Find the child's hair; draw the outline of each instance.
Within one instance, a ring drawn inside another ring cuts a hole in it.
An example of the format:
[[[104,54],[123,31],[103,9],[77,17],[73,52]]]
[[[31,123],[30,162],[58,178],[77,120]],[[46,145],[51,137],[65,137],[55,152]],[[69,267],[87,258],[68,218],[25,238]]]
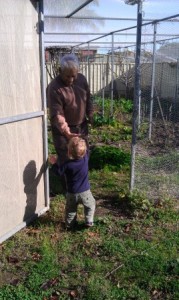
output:
[[[68,144],[68,155],[70,159],[79,159],[83,157],[86,153],[86,144],[85,140],[79,137],[74,137],[72,138],[71,138]]]

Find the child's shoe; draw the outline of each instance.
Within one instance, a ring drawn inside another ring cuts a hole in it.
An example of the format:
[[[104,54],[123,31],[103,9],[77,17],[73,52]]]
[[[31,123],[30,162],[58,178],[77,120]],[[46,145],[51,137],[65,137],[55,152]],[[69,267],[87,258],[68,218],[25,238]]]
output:
[[[66,229],[67,231],[71,231],[75,230],[78,226],[78,222],[75,220],[72,224],[68,225],[70,224],[66,224]]]
[[[93,226],[93,222],[86,222],[85,226],[88,227],[92,227]]]

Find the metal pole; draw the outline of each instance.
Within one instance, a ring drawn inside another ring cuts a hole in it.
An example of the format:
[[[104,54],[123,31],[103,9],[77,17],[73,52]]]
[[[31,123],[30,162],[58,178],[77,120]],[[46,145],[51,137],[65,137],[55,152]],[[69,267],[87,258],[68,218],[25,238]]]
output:
[[[105,89],[105,67],[104,62],[104,58],[103,56],[102,67],[102,115],[104,118],[104,103]]]
[[[176,88],[175,95],[174,104],[173,113],[174,111],[173,116],[173,122],[177,122],[177,116],[178,118],[177,113],[177,109],[176,111],[177,107],[177,102],[179,99],[179,59],[177,59],[177,68],[176,72],[177,70],[176,81]]]
[[[149,140],[151,140],[152,131],[152,127],[153,111],[153,103],[155,84],[155,60],[156,44],[156,37],[157,25],[155,22],[154,27],[154,33],[153,46],[153,50],[152,67],[152,79],[151,88],[150,105],[150,109],[149,126]]]
[[[138,123],[138,109],[140,93],[140,64],[141,44],[141,38],[142,18],[142,1],[140,0],[139,1],[137,5],[137,28],[136,47],[135,68],[135,76],[134,97],[133,108],[132,129],[132,135],[131,156],[131,170],[130,187],[130,191],[132,191],[134,187],[135,166],[136,146],[137,135]]]
[[[126,74],[125,77],[125,96],[127,100],[128,94],[128,77],[129,69],[128,54],[128,46],[127,48],[126,53],[126,58],[125,63],[126,67],[125,74]]]
[[[137,32],[138,30],[137,26],[133,26],[125,28],[117,30],[116,30],[107,34],[101,36],[94,39],[92,39],[89,41],[80,43],[75,46],[77,47],[81,45],[85,44],[89,42],[93,42],[97,40],[108,36],[113,33],[116,33],[121,32],[125,30],[130,30],[136,28],[137,28]],[[179,14],[175,15],[172,15],[172,16],[160,19],[157,19],[151,22],[144,23],[142,24],[141,22],[141,27],[144,26],[152,24],[156,22],[158,22],[165,21],[169,19],[178,17],[179,15]],[[141,6],[142,8],[142,1],[144,0],[139,0],[138,4],[139,8]],[[137,24],[139,20],[138,19],[140,18],[137,18]]]
[[[87,59],[88,63],[88,83],[90,88],[90,92],[92,90],[91,85],[91,79],[90,76],[91,78],[90,73],[91,75],[90,68],[90,59],[89,54],[90,46],[88,42],[88,55]]]
[[[38,111],[36,112],[28,113],[14,116],[2,118],[0,118],[0,125],[12,123],[24,120],[26,120],[34,118],[40,117],[44,115],[44,111]]]
[[[111,53],[112,51],[111,56],[111,118],[113,115],[113,95],[114,79],[114,34],[110,35],[112,36],[112,49]]]
[[[40,0],[39,4],[39,22],[40,42],[39,40],[40,46],[40,54],[41,80],[41,87],[42,103],[42,107],[44,112],[43,119],[43,140],[44,158],[44,162],[46,165],[48,158],[48,133],[47,135],[48,129],[48,120],[47,111],[46,90],[46,82],[45,57],[44,36],[44,5],[43,0]],[[45,183],[44,181],[45,187],[44,185],[45,193],[45,204],[48,209],[49,205],[49,175],[48,168],[45,173],[44,179]]]
[[[141,91],[140,89],[139,97],[139,101],[138,114],[138,128],[140,128],[141,122]]]

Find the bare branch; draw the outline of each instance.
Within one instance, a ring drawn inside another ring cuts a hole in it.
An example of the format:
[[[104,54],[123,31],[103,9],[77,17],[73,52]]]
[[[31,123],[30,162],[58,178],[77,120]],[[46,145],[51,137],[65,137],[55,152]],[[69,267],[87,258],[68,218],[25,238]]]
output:
[[[144,1],[142,0],[124,0],[125,4],[133,5],[138,4],[138,3]]]

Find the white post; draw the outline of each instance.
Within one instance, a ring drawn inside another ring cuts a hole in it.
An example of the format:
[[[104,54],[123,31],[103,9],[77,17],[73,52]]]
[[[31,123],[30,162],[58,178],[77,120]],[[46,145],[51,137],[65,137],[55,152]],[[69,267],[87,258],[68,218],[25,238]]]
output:
[[[155,59],[156,43],[156,33],[157,25],[155,22],[154,27],[154,32],[153,47],[153,51],[152,68],[152,81],[151,88],[150,105],[150,110],[149,127],[149,140],[151,140],[152,130],[153,113],[153,105],[154,97],[155,81]]]

